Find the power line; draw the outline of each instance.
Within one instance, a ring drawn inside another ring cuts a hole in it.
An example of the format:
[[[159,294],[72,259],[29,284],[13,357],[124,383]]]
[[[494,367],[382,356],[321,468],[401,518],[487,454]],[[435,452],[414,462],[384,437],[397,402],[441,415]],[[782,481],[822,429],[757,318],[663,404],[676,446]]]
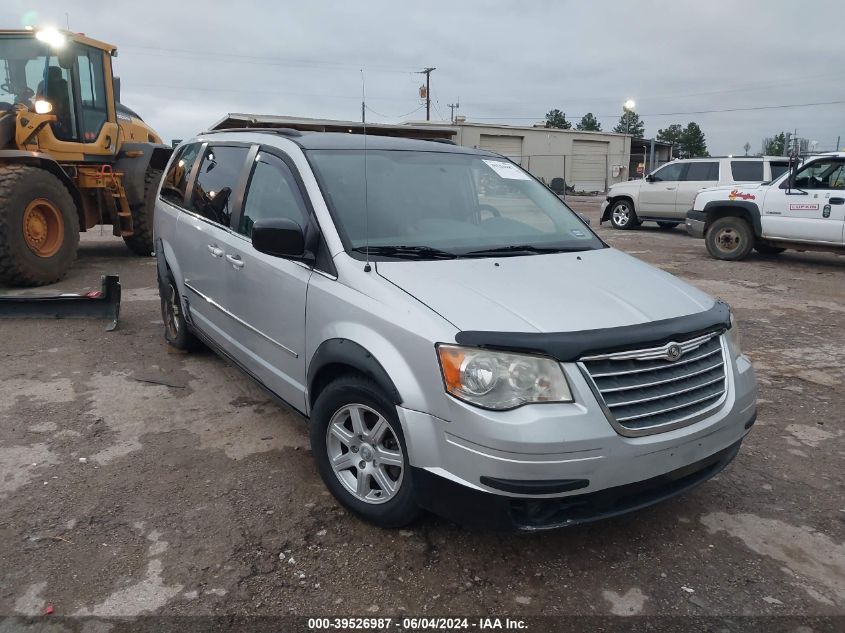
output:
[[[282,90],[243,88],[210,87],[185,85],[167,85],[155,83],[137,83],[133,82],[130,88],[158,88],[170,91],[187,91],[232,93],[245,94],[268,94],[292,97],[301,97],[354,100],[359,101],[360,96],[316,93],[298,93]],[[412,100],[405,97],[375,97],[367,95],[369,100],[384,101],[397,101],[406,102]]]
[[[397,119],[405,117],[410,115],[420,110],[425,106],[422,104],[409,112],[402,114],[394,116],[384,114],[373,109],[369,106],[365,106],[367,110],[375,114],[384,118],[391,119]]]
[[[763,110],[795,108],[845,104],[845,100],[832,100],[834,101],[816,102],[797,104],[781,104],[762,106],[732,108],[676,112],[654,113],[636,113],[642,117],[680,116],[685,115],[723,113],[749,111],[759,111]],[[477,120],[538,120],[543,119],[545,115],[535,115],[526,116],[507,116],[485,117],[471,117]],[[620,117],[620,114],[611,114],[593,115],[597,118],[605,118],[614,119]],[[580,116],[570,116],[571,119],[580,118]]]
[[[217,53],[185,49],[143,46],[123,46],[122,49],[145,51],[139,54],[144,56],[168,58],[179,57],[194,59],[206,59],[211,58],[234,63],[291,67],[307,67],[330,68],[342,70],[360,70],[361,65],[322,60],[289,59],[239,54]],[[413,71],[393,67],[379,66],[365,66],[367,72],[400,73],[405,74]]]

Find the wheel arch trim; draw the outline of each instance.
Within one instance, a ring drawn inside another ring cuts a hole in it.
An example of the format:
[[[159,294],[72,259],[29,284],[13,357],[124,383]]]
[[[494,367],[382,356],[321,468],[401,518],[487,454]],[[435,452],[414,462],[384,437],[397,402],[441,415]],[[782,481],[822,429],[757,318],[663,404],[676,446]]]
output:
[[[759,207],[753,202],[737,200],[720,200],[707,202],[704,206],[703,211],[706,215],[706,221],[708,226],[716,219],[727,216],[732,216],[746,218],[750,221],[755,237],[760,237],[762,234],[762,225]]]
[[[308,365],[306,383],[308,387],[308,397],[309,405],[313,405],[316,380],[322,370],[333,365],[343,365],[360,372],[375,381],[393,403],[398,405],[402,403],[402,398],[392,379],[377,358],[368,350],[354,341],[344,338],[332,338],[322,342],[312,356]]]

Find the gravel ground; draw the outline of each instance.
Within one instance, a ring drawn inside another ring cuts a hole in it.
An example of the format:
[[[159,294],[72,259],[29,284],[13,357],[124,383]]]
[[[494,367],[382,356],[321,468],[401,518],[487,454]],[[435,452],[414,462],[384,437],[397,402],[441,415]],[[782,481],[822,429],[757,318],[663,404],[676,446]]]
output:
[[[83,236],[80,260],[61,289],[94,289],[102,272],[119,272],[124,292],[120,329],[110,334],[96,321],[0,320],[0,615],[36,615],[51,605],[56,615],[435,615],[458,614],[740,615],[845,616],[845,497],[843,493],[845,342],[845,257],[794,252],[732,264],[708,258],[702,241],[688,237],[682,227],[666,232],[650,226],[635,232],[615,232],[606,225],[597,230],[612,245],[660,267],[731,303],[741,320],[743,347],[756,365],[761,384],[759,420],[734,463],[715,479],[686,495],[635,514],[588,526],[530,536],[472,532],[430,516],[408,530],[383,532],[343,512],[325,490],[312,465],[305,424],[299,416],[276,405],[237,370],[209,352],[177,355],[164,345],[153,261],[130,257],[120,241],[96,231]],[[576,198],[569,202],[597,222],[599,198]]]

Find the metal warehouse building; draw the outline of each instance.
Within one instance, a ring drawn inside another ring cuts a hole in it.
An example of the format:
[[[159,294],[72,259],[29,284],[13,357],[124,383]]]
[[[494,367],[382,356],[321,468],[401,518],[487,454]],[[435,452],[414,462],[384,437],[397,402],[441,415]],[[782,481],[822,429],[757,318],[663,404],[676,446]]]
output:
[[[604,192],[613,183],[628,180],[631,150],[631,137],[623,134],[557,129],[538,126],[532,127],[509,126],[468,122],[459,118],[454,127],[456,134],[453,140],[460,145],[491,150],[509,157],[536,176],[549,183],[555,178],[563,178],[568,186],[576,191],[591,192]],[[427,122],[412,122],[408,124],[418,128],[424,126]],[[443,128],[445,124],[432,122],[432,127]]]

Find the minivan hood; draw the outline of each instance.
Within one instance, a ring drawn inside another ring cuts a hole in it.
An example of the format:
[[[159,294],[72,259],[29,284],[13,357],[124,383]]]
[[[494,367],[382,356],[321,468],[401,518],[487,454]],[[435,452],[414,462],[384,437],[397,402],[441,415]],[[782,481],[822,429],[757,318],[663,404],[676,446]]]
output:
[[[673,276],[614,249],[606,248],[592,251],[511,257],[422,261],[377,262],[376,267],[379,274],[436,312],[460,330],[475,330],[521,332],[567,332],[632,325],[698,313],[712,307],[714,302],[711,297]]]

